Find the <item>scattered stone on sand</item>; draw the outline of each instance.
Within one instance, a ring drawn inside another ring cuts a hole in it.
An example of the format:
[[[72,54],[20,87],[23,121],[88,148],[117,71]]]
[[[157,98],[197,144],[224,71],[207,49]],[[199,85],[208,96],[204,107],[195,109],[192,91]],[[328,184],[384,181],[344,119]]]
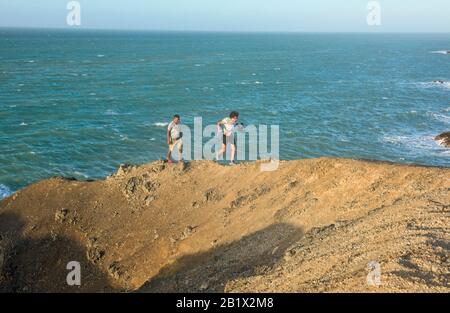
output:
[[[245,204],[249,201],[249,197],[247,196],[239,196],[230,203],[230,207],[231,209],[235,209]]]
[[[289,261],[294,255],[295,257],[296,251],[293,249],[286,251],[286,253],[284,255],[284,259],[285,261]],[[276,251],[275,252],[276,254]]]
[[[105,255],[105,251],[99,247],[98,242],[96,237],[92,237],[88,239],[88,241],[86,255],[88,260],[92,263],[95,264],[99,263],[103,259]]]
[[[142,184],[142,180],[138,177],[131,177],[127,182],[124,189],[125,196],[129,198],[130,197],[131,197],[137,192],[139,188]]]
[[[108,267],[108,272],[111,277],[118,280],[122,278],[124,274],[124,271],[122,267],[118,261],[113,261]]]
[[[184,230],[180,238],[182,240],[183,240],[191,236],[195,231],[195,227],[191,226],[187,226]]]
[[[207,282],[203,282],[200,286],[200,290],[204,291],[205,290],[209,288],[209,284]]]
[[[148,181],[144,183],[144,187],[146,190],[146,191],[151,193],[156,191],[157,189],[160,185],[160,183],[156,181]]]
[[[66,224],[73,225],[77,223],[77,216],[76,212],[72,212],[65,208],[63,208],[61,209],[55,213],[55,221],[58,222]]]
[[[154,195],[150,195],[146,197],[145,200],[146,205],[148,205],[152,203],[152,202],[156,200],[156,197]]]
[[[158,173],[163,171],[165,168],[165,164],[161,161],[159,162],[155,162],[152,167],[151,169],[154,173]]]
[[[172,237],[170,237],[169,240],[171,243],[171,244],[175,244],[177,241],[178,240]]]
[[[217,191],[216,189],[212,188],[206,191],[203,196],[205,202],[216,201],[220,201],[224,196]]]
[[[58,222],[64,223],[69,212],[68,210],[69,209],[63,208],[61,209],[55,213],[55,221]]]
[[[298,181],[294,179],[293,179],[289,181],[287,186],[289,190],[290,189],[291,189],[297,186],[298,185]]]
[[[445,132],[435,137],[435,140],[438,141],[439,144],[445,147],[450,148],[450,132]]]
[[[116,176],[123,176],[130,173],[132,170],[138,168],[134,165],[126,164],[121,164],[118,169]]]

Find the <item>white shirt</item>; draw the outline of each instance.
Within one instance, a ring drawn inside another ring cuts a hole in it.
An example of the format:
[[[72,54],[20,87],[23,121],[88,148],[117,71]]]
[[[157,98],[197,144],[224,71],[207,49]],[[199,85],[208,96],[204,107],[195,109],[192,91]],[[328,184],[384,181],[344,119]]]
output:
[[[174,140],[176,140],[180,138],[181,131],[180,129],[180,125],[178,124],[176,124],[172,121],[168,126],[168,130],[170,134],[170,137]]]
[[[235,124],[234,124],[232,119],[227,117],[228,118],[224,118],[222,121],[224,128],[224,134],[227,136],[229,136],[234,133],[235,129]]]

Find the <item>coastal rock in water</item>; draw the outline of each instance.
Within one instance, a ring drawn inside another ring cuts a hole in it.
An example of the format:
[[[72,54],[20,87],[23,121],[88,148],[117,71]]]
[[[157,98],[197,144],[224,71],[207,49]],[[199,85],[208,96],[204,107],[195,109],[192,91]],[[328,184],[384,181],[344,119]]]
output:
[[[435,140],[439,142],[439,144],[444,146],[448,148],[450,148],[450,132],[445,132],[435,137]]]

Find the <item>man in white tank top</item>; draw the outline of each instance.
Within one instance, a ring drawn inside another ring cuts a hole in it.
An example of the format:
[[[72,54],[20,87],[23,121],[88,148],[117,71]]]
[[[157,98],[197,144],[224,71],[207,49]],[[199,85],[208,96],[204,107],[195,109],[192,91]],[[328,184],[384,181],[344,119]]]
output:
[[[217,160],[222,154],[226,152],[226,147],[228,143],[231,145],[231,156],[230,165],[235,165],[236,144],[235,130],[235,126],[238,120],[239,116],[238,112],[234,111],[230,113],[229,117],[225,118],[217,123],[218,130],[223,132],[222,141],[222,146],[221,150],[217,152],[216,156]]]
[[[168,152],[167,153],[166,159],[170,164],[171,162],[172,164],[171,155],[175,147],[178,147],[179,156],[179,160],[181,163],[182,159],[183,146],[182,137],[182,133],[180,127],[181,120],[180,116],[177,114],[173,116],[173,118],[172,122],[168,125],[167,137],[167,141],[169,148]]]

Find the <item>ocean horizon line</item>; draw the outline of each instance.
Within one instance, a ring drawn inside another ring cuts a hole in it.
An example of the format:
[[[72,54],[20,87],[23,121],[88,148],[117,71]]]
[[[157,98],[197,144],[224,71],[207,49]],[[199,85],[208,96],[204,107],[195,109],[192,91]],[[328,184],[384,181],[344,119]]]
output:
[[[443,32],[429,31],[420,32],[414,31],[378,31],[380,30],[372,31],[283,31],[245,30],[201,30],[191,29],[193,30],[185,29],[136,29],[132,28],[128,29],[124,28],[107,28],[85,27],[80,26],[74,27],[50,27],[18,26],[0,26],[0,30],[13,30],[54,31],[66,31],[109,32],[141,33],[200,33],[223,34],[285,34],[289,35],[302,34],[338,34],[347,35],[355,34],[359,35],[363,34],[372,35],[407,35],[430,34],[439,34],[441,35],[450,34],[450,31],[441,31]]]

